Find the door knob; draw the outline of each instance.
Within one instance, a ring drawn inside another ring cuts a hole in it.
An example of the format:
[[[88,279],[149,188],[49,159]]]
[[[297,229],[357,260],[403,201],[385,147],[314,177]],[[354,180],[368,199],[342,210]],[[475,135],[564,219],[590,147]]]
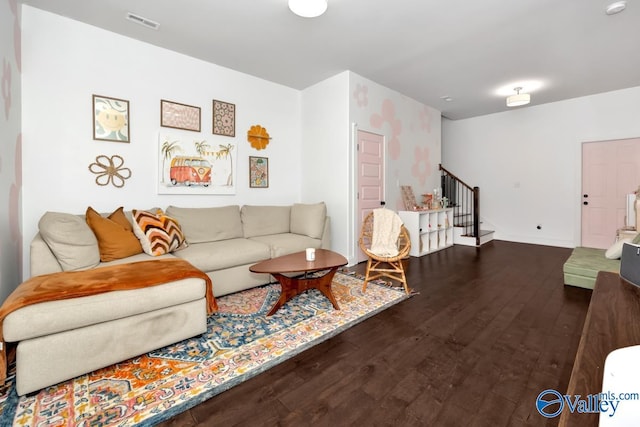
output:
[[[588,198],[588,194],[583,194],[584,199],[585,198]]]
[[[584,200],[583,205],[588,205],[588,203],[589,202],[585,201]]]

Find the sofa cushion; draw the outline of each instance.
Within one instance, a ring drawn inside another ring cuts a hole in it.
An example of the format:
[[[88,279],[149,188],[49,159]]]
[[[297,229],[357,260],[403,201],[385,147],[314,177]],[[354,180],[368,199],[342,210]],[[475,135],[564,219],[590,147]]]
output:
[[[270,250],[268,245],[248,239],[240,238],[221,241],[200,243],[191,245],[183,250],[175,253],[176,256],[185,260],[204,272],[209,272],[237,266],[255,263],[270,258]]]
[[[316,239],[303,235],[291,233],[284,233],[272,235],[251,237],[250,240],[257,241],[269,246],[270,250],[270,257],[273,258],[297,252],[303,251],[307,248],[320,248],[322,243],[322,239]]]
[[[246,238],[258,236],[286,233],[290,232],[291,206],[258,206],[244,205],[241,209],[241,216],[243,231]]]
[[[40,234],[55,256],[63,271],[81,270],[95,267],[100,261],[98,242],[94,234],[84,219],[77,215],[54,212],[45,212],[38,224]]]
[[[138,289],[107,292],[89,296],[60,300],[44,302],[23,307],[7,315],[3,323],[3,330],[4,338],[8,341],[18,341],[74,329],[103,322],[135,315],[204,298],[206,289],[205,280],[198,278],[186,278],[164,284]]]
[[[169,206],[166,210],[167,214],[177,219],[180,223],[186,238],[189,243],[195,243],[210,242],[243,237],[242,225],[239,206],[235,205],[230,206],[206,208],[182,208],[173,206]]]
[[[326,211],[326,205],[322,202],[315,204],[294,204],[291,208],[291,218],[290,231],[293,233],[304,235],[314,238],[321,238],[323,233],[325,223]]]
[[[123,258],[107,262],[101,262],[96,268],[106,267],[112,265],[119,265],[127,263],[131,263],[141,261],[146,261],[159,259],[172,258],[176,258],[174,253],[170,253],[162,255],[156,256],[149,255],[143,252],[130,256],[126,258]]]
[[[92,208],[88,207],[85,217],[88,224],[97,238],[101,261],[106,262],[128,257],[143,252],[140,241],[135,235],[131,224],[124,214],[123,207],[120,207],[106,218],[102,216]]]
[[[167,216],[160,210],[155,214],[146,211],[134,210],[132,212],[134,220],[133,227],[135,235],[138,237],[145,253],[153,256],[157,256],[172,252],[186,246],[186,242],[179,223],[174,218]]]

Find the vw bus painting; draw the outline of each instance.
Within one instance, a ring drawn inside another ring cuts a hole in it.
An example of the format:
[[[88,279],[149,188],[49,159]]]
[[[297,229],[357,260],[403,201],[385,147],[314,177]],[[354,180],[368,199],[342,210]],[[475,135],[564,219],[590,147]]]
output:
[[[165,134],[161,132],[159,136],[159,167],[158,194],[235,194],[235,175],[236,149],[235,144],[220,144],[214,145],[206,140],[195,140],[175,134]]]
[[[170,169],[170,181],[172,185],[182,184],[186,186],[197,185],[202,185],[206,187],[211,184],[211,165],[206,159],[199,157],[194,157],[178,156],[173,158],[172,157]]]

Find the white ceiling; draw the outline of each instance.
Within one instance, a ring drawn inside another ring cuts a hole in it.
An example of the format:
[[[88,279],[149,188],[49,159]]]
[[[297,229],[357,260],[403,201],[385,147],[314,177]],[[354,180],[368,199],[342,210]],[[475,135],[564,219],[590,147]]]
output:
[[[532,92],[532,105],[540,104],[640,85],[640,0],[628,0],[626,11],[609,17],[603,12],[609,0],[328,0],[328,10],[322,17],[311,19],[297,17],[290,12],[285,0],[21,0],[26,4],[297,89],[303,89],[345,70],[349,70],[441,110],[445,118],[460,119],[506,110],[504,97],[495,93],[501,86],[515,87],[517,81],[539,81],[543,86]],[[129,11],[161,24],[158,30],[151,30],[124,19]],[[454,99],[449,102],[443,100],[444,95]]]

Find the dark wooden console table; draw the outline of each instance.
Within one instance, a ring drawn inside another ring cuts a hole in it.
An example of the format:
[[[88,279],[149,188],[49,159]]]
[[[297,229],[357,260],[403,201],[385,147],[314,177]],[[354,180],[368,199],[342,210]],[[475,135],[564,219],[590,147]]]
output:
[[[617,273],[605,272],[600,272],[597,277],[584,325],[571,376],[566,394],[573,395],[579,394],[583,396],[602,392],[603,373],[605,360],[608,354],[616,349],[640,344],[640,288],[634,286],[621,279]],[[560,427],[574,426],[578,427],[591,426],[598,426],[599,420],[599,414],[588,414],[572,413],[565,407],[561,415],[559,423]]]

